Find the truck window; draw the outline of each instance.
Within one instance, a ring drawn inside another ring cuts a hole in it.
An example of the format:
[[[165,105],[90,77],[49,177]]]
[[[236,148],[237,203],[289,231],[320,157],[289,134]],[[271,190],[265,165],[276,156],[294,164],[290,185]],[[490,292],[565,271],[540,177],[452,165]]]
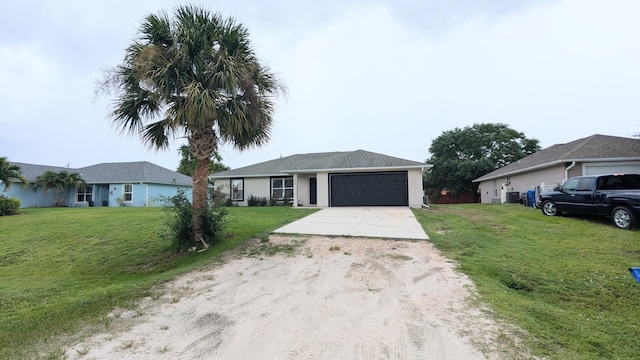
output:
[[[577,188],[579,179],[570,179],[562,185],[562,189],[568,191],[575,191]]]
[[[623,178],[624,189],[630,189],[639,190],[640,188],[640,175],[624,175]]]
[[[591,191],[593,188],[594,178],[590,177],[588,178],[580,178],[578,182],[576,191]]]

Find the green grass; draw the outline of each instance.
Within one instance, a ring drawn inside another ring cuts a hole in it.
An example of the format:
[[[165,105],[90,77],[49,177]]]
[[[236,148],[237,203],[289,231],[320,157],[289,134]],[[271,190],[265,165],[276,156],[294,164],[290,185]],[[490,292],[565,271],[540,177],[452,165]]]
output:
[[[137,299],[151,295],[152,287],[188,271],[215,261],[223,251],[233,248],[255,237],[264,237],[273,230],[313,211],[280,207],[229,208],[229,226],[223,231],[224,243],[201,253],[176,253],[170,250],[170,240],[161,236],[163,225],[161,208],[97,208],[24,209],[24,215],[0,217],[0,359],[34,358],[38,352],[43,357],[58,358],[61,352],[53,340],[64,334],[75,333],[83,327],[108,323],[106,314],[115,307],[132,307]]]
[[[518,325],[528,332],[524,342],[538,355],[556,359],[640,359],[640,286],[629,274],[628,267],[640,266],[640,231],[626,231],[615,228],[607,220],[579,217],[545,217],[539,210],[516,205],[466,204],[462,205],[438,205],[414,212],[434,244],[448,257],[457,261],[460,271],[468,275],[476,284],[481,301],[487,303],[499,317]]]

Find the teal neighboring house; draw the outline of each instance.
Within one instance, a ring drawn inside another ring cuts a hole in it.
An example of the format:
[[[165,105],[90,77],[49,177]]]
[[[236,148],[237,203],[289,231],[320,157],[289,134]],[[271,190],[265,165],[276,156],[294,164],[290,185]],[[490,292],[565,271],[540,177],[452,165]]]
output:
[[[19,166],[23,175],[28,179],[31,185],[23,187],[18,183],[12,185],[8,191],[0,193],[6,197],[20,199],[22,208],[33,207],[51,207],[55,204],[53,190],[49,190],[45,195],[41,186],[36,188],[32,185],[37,177],[48,170],[56,172],[65,171],[72,173],[78,173],[86,182],[86,186],[78,189],[74,188],[65,189],[63,204],[67,206],[133,206],[137,207],[158,206],[162,205],[159,197],[170,197],[176,195],[179,190],[183,190],[187,196],[191,199],[192,185],[192,178],[149,162],[139,162],[103,163],[80,168],[69,168],[12,162],[12,164]]]

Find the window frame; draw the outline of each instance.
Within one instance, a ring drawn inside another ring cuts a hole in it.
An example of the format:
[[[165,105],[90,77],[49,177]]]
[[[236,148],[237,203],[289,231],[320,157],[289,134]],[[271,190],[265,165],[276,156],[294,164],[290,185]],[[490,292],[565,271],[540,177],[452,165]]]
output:
[[[294,185],[293,176],[279,176],[277,177],[271,177],[270,180],[271,189],[270,193],[272,199],[280,201],[286,198],[293,200],[294,196],[295,187]],[[274,193],[277,190],[282,191],[282,197],[276,197]],[[283,181],[282,182],[281,186],[274,186],[274,183],[279,180]],[[286,186],[289,179],[291,182],[291,186]],[[291,196],[287,196],[287,190],[290,190]]]
[[[244,201],[244,178],[231,178],[230,181],[230,197],[232,201]],[[233,184],[235,183],[240,185],[240,189],[234,189],[234,186],[238,186]],[[240,192],[240,196],[236,196],[238,192],[239,194]]]
[[[84,187],[80,187],[76,189],[76,202],[79,203],[88,203],[93,201],[93,186],[91,185],[85,185]],[[80,200],[81,195],[83,200]],[[89,199],[87,199],[87,196],[89,196]],[[89,191],[87,193],[87,190],[91,190]]]
[[[125,203],[131,203],[133,202],[133,198],[134,188],[133,184],[123,184],[122,193],[122,198]],[[127,191],[127,186],[130,186],[131,190],[129,191]],[[127,201],[127,195],[129,195],[129,199]]]

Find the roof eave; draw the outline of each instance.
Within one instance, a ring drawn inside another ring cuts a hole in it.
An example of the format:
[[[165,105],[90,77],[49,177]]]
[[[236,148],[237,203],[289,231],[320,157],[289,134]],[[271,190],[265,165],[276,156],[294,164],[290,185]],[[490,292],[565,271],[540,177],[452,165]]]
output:
[[[209,175],[210,180],[211,179],[217,179],[236,178],[254,178],[265,177],[282,176],[282,173],[266,173],[264,174],[237,174],[215,175]]]
[[[434,166],[429,164],[425,164],[423,165],[397,166],[383,167],[374,167],[352,168],[339,168],[301,169],[281,170],[277,173],[251,174],[236,174],[214,175],[210,175],[209,178],[214,179],[237,178],[253,178],[266,177],[281,176],[284,174],[302,174],[324,172],[345,172],[368,171],[385,171],[394,170],[417,169],[421,169],[425,170]]]
[[[314,169],[302,169],[298,170],[294,169],[290,170],[282,170],[283,173],[306,173],[329,172],[346,172],[369,171],[381,171],[394,170],[417,169],[428,169],[434,166],[429,164],[425,164],[423,165],[397,166],[375,167],[368,167],[346,168],[336,168]]]

